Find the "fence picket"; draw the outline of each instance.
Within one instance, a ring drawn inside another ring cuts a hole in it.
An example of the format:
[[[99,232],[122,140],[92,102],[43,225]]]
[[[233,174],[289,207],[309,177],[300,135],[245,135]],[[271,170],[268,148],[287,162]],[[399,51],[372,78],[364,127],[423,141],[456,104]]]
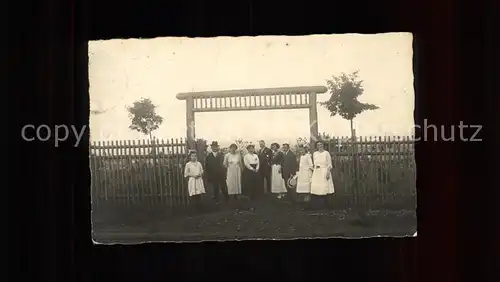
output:
[[[139,179],[138,163],[137,156],[137,146],[135,140],[131,140],[130,144],[131,146],[131,150],[130,148],[132,160],[131,163],[132,163],[131,168],[132,180],[133,178],[132,186],[134,197],[134,204],[137,204],[141,202],[140,194]]]
[[[165,157],[164,150],[164,141],[165,140],[161,139],[161,143],[159,139],[158,146],[159,150],[158,157],[158,167],[157,165],[158,171],[158,176],[160,192],[160,205],[165,205],[166,203],[165,194],[164,173],[165,173],[164,168],[165,159],[163,158]]]
[[[146,169],[145,156],[144,158],[145,153],[145,149],[143,145],[144,140],[139,140],[138,143],[138,154],[139,152],[138,158],[138,162],[139,182],[141,198],[141,203],[145,205],[147,203],[149,203],[147,196],[146,182]]]

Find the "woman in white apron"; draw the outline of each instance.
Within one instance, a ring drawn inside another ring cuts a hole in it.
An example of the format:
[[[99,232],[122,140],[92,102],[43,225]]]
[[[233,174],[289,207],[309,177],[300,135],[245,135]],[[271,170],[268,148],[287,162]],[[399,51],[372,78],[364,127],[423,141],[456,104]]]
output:
[[[313,154],[313,158],[314,168],[311,180],[311,196],[313,201],[314,201],[313,205],[316,207],[324,207],[327,203],[327,196],[334,193],[334,187],[331,170],[332,168],[332,162],[330,154],[328,151],[324,150],[324,144],[319,140],[316,145],[318,150]]]
[[[271,148],[273,152],[273,156],[271,160],[271,193],[276,194],[278,199],[282,198],[286,195],[287,191],[286,187],[285,182],[281,174],[281,165],[284,160],[282,152],[278,150],[280,146],[276,143],[271,144]]]
[[[299,162],[299,170],[297,174],[297,181],[296,192],[301,200],[305,202],[308,202],[310,198],[311,188],[311,179],[313,171],[313,162],[312,157],[307,148],[303,146],[299,146],[300,161]]]

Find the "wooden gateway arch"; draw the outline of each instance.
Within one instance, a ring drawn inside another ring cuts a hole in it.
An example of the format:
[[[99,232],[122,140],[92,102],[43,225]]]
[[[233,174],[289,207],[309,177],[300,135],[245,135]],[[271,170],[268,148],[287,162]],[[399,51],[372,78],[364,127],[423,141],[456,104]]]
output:
[[[317,108],[317,94],[321,94],[326,92],[327,88],[323,86],[307,86],[303,87],[268,88],[216,91],[178,93],[175,97],[180,100],[186,100],[186,109],[187,145],[189,149],[195,148],[195,113],[200,112],[244,111],[259,110],[307,109],[309,110],[309,117],[311,146],[313,146],[318,137]]]

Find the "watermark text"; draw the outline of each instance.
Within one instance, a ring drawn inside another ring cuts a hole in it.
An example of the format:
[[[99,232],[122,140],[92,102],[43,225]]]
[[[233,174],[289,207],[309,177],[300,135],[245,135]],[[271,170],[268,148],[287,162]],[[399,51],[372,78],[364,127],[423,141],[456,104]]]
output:
[[[424,119],[423,125],[415,125],[415,137],[414,141],[435,141],[454,142],[458,141],[465,142],[481,142],[482,140],[480,133],[482,129],[482,125],[469,125],[465,124],[461,120],[458,125],[442,125],[438,126],[433,124],[428,123],[427,119]]]
[[[55,125],[52,127],[48,125],[44,124],[38,125],[29,124],[22,127],[21,132],[21,136],[24,141],[30,142],[37,141],[46,142],[50,142],[53,140],[55,147],[59,147],[60,144],[67,141],[70,136],[75,138],[74,147],[77,147],[80,143],[87,126],[85,124],[79,128],[73,125],[70,126],[66,125]]]

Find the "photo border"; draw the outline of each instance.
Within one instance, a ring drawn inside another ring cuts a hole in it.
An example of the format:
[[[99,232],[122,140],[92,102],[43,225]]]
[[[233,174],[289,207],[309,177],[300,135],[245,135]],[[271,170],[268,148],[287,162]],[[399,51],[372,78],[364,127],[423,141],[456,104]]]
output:
[[[466,280],[489,281],[487,277],[494,277],[494,265],[489,262],[496,248],[486,242],[496,242],[493,202],[498,185],[488,179],[494,169],[482,158],[494,155],[499,146],[490,146],[489,156],[485,154],[485,145],[498,144],[493,135],[488,136],[485,129],[480,143],[422,142],[416,144],[418,216],[418,237],[405,239],[317,240],[227,242],[204,244],[146,244],[130,246],[92,245],[90,233],[90,185],[88,135],[76,149],[68,142],[55,149],[51,144],[20,142],[15,158],[20,165],[17,174],[10,174],[19,181],[9,191],[9,197],[19,197],[20,203],[9,207],[9,213],[16,214],[15,222],[9,221],[9,237],[20,250],[9,247],[9,255],[15,255],[19,263],[19,278],[31,279],[95,281],[149,281],[155,279],[179,279],[183,281],[213,275],[225,281],[230,271],[238,271],[243,281],[251,277],[309,280],[313,278],[388,281],[458,281],[459,277]],[[477,2],[415,0],[378,3],[354,3],[349,9],[339,4],[329,8],[316,2],[279,3],[270,1],[264,5],[246,1],[218,6],[192,2],[165,2],[162,8],[143,2],[128,6],[68,1],[40,2],[34,14],[22,19],[17,26],[32,36],[22,37],[8,61],[12,67],[22,63],[26,68],[11,68],[9,75],[20,76],[9,85],[9,93],[15,93],[18,111],[14,113],[18,125],[34,123],[87,125],[89,118],[87,39],[132,37],[246,35],[289,35],[386,32],[398,30],[414,32],[415,114],[417,124],[425,118],[436,124],[450,125],[461,119],[488,128],[486,122],[499,121],[489,104],[495,106],[492,83],[493,42],[482,31],[492,10]],[[323,261],[312,270],[307,270],[305,264]],[[150,5],[147,13],[140,13],[140,5]]]

